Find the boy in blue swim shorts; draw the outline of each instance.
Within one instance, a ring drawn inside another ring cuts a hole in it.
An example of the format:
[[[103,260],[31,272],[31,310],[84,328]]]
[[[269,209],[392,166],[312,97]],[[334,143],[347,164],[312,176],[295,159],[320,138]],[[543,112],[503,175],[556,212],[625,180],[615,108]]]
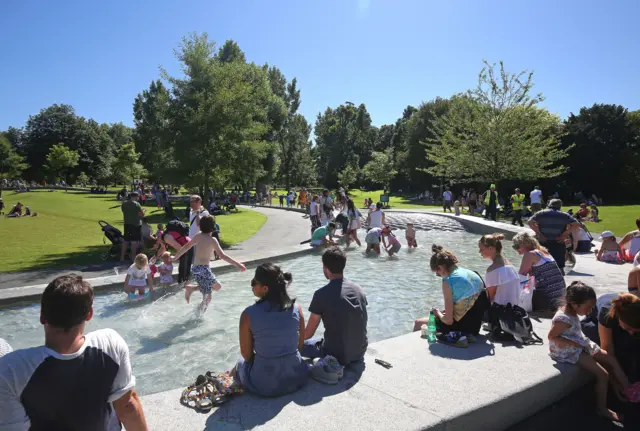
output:
[[[221,259],[235,266],[241,271],[245,271],[246,267],[242,263],[238,262],[225,254],[221,248],[217,239],[211,236],[215,228],[215,222],[212,216],[208,215],[200,218],[200,232],[193,237],[188,243],[183,246],[173,258],[173,262],[178,261],[181,256],[197,244],[191,273],[193,278],[198,285],[199,289],[203,296],[203,300],[200,306],[201,311],[205,311],[211,300],[211,296],[212,290],[218,291],[223,287],[216,279],[210,267],[210,263],[216,253]],[[185,296],[187,303],[189,303],[191,294],[195,290],[195,286],[188,283],[185,286]]]

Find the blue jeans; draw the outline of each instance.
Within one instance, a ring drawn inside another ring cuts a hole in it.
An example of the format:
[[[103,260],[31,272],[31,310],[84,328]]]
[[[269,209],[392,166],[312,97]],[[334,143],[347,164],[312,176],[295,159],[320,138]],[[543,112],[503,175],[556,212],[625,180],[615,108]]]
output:
[[[313,338],[311,339],[305,340],[303,348],[300,351],[300,356],[311,359],[319,358],[325,356],[323,348],[323,338]]]

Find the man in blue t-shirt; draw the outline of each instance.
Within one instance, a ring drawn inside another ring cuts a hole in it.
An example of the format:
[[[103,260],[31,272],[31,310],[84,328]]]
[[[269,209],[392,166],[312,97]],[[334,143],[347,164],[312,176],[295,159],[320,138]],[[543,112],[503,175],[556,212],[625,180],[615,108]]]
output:
[[[303,357],[314,358],[330,355],[335,357],[341,365],[345,366],[353,362],[362,360],[368,347],[367,328],[367,300],[363,289],[358,285],[344,278],[343,274],[346,263],[346,254],[338,247],[332,247],[325,251],[322,257],[324,275],[330,282],[315,292],[309,308],[310,314],[305,331],[305,344],[300,353]],[[324,339],[318,340],[312,340],[321,320],[325,328]]]
[[[530,218],[528,224],[535,233],[539,241],[543,247],[547,248],[563,273],[564,273],[566,247],[564,242],[568,237],[571,231],[578,228],[579,224],[573,217],[566,213],[561,211],[562,203],[561,199],[552,199],[549,203],[548,208],[538,212]]]

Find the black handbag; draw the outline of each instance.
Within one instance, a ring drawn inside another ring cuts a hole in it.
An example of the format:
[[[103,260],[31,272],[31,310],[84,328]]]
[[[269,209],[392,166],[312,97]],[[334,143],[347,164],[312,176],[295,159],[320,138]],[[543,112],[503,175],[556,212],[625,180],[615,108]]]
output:
[[[503,305],[493,304],[491,311],[494,317],[493,319],[495,323],[499,323],[500,329],[504,332],[513,336],[516,341],[524,345],[528,345],[543,344],[543,340],[534,332],[531,321],[526,311],[518,305],[508,304],[505,306]]]

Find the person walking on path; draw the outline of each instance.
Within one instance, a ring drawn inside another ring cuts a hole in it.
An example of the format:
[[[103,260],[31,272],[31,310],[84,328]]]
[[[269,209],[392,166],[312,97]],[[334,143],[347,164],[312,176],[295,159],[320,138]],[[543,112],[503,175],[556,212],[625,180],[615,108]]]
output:
[[[452,201],[452,195],[451,191],[447,188],[446,187],[443,193],[443,211],[446,212],[448,208],[449,212],[452,212],[452,207],[451,209]]]
[[[495,184],[491,184],[490,189],[486,191],[483,195],[483,200],[485,204],[486,210],[485,215],[485,219],[490,219],[496,222],[497,216],[498,194],[495,188]]]
[[[530,218],[528,224],[535,233],[541,245],[547,249],[564,275],[565,255],[566,250],[565,241],[571,232],[579,227],[578,222],[571,216],[565,212],[561,211],[562,203],[561,199],[552,199],[547,209],[538,212]]]
[[[131,250],[130,254],[131,260],[133,260],[137,252],[142,236],[142,221],[145,213],[138,201],[139,195],[136,191],[130,194],[129,199],[125,200],[121,206],[121,210],[123,214],[124,224],[124,240],[122,244],[121,255],[121,261],[125,261],[125,255],[130,244],[131,246]]]
[[[535,186],[533,191],[530,192],[531,209],[532,213],[536,213],[542,209],[542,192],[539,187],[540,186]]]
[[[524,205],[525,197],[524,195],[520,193],[520,188],[515,188],[515,194],[511,196],[512,211],[513,213],[512,221],[512,225],[516,225],[517,222],[521,227],[525,227],[524,226],[522,219]]]
[[[102,329],[85,334],[85,325],[93,316],[93,290],[87,281],[75,274],[59,276],[47,286],[42,295],[40,321],[44,328],[44,346],[16,350],[0,358],[0,430],[80,430],[113,431],[122,429],[121,424],[129,431],[148,431],[146,419],[136,391],[127,344],[117,332],[111,329]]]
[[[347,259],[345,252],[338,247],[331,247],[325,251],[322,257],[323,271],[329,283],[315,292],[309,307],[310,315],[305,331],[305,343],[300,352],[303,357],[316,358],[331,355],[335,357],[341,365],[345,366],[362,360],[368,347],[367,328],[367,299],[362,287],[344,278],[343,274]],[[321,320],[325,328],[324,339],[312,339]]]

